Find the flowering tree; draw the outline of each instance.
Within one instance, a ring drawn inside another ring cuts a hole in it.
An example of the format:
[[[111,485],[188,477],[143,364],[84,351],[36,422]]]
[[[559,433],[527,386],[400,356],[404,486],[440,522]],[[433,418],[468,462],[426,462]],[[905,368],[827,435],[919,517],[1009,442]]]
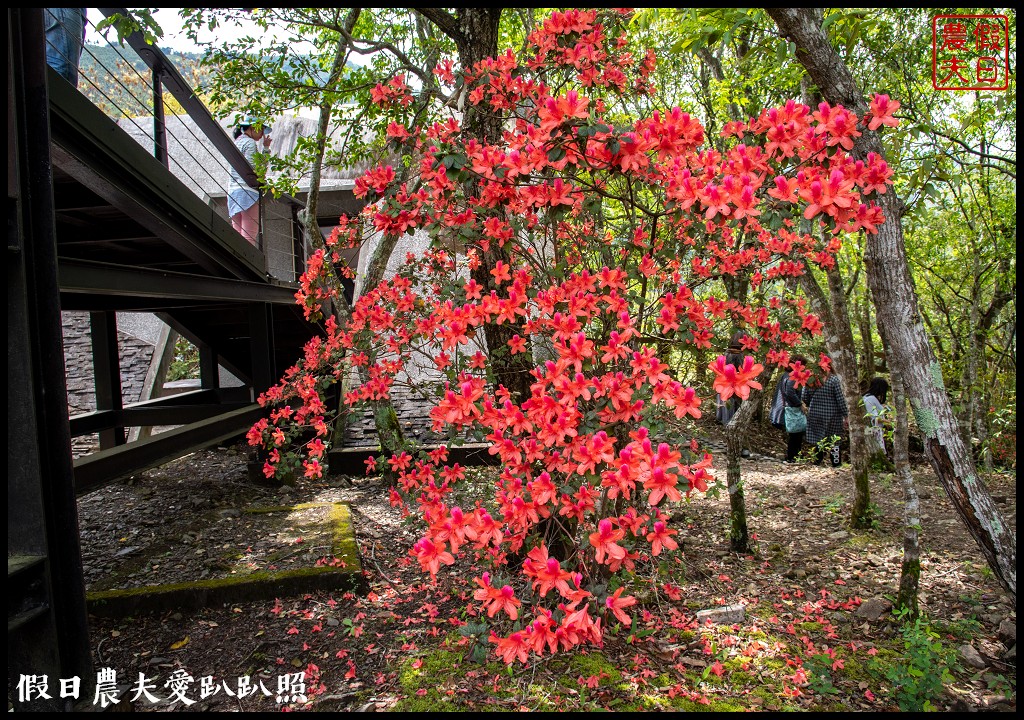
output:
[[[465,136],[457,119],[424,127],[393,125],[388,133],[419,159],[405,182],[389,167],[376,168],[358,180],[356,192],[371,202],[359,217],[343,218],[323,249],[311,258],[298,298],[312,314],[338,290],[324,280],[342,260],[338,251],[372,237],[424,231],[436,240],[430,252],[408,259],[400,273],[364,293],[343,326],[328,319],[326,340],[311,340],[304,357],[260,402],[275,406],[269,418],[253,427],[248,439],[268,450],[267,475],[299,469],[309,477],[322,473],[325,388],[347,372],[346,363],[364,368],[367,379],[343,398],[352,407],[387,397],[394,383],[433,380],[438,390],[430,418],[436,432],[484,437],[502,467],[491,496],[460,508],[454,492],[466,481],[464,468],[448,462],[448,448],[403,451],[382,459],[397,477],[391,501],[421,518],[425,533],[409,552],[431,576],[461,560],[483,566],[475,594],[497,653],[507,664],[586,643],[600,643],[607,622],[632,623],[629,609],[636,601],[627,584],[650,559],[677,549],[679,531],[671,527],[670,506],[716,483],[707,454],[692,433],[692,421],[701,416],[702,396],[674,373],[670,360],[691,348],[719,348],[735,326],[742,328],[746,357],[738,367],[720,356],[709,364],[717,394],[746,399],[766,364],[790,367],[789,350],[821,331],[821,322],[784,285],[812,264],[832,265],[844,231],[874,231],[884,219],[871,197],[885,190],[891,172],[877,156],[856,161],[846,154],[865,123],[894,123],[881,97],[864,118],[823,102],[815,111],[795,100],[724,128],[725,150],[708,149],[701,122],[676,107],[635,119],[616,117],[616,95],[650,92],[654,54],[635,57],[619,27],[626,13],[573,10],[554,14],[529,36],[529,53],[520,57],[510,51],[474,64],[463,79],[467,103],[505,118],[501,138],[491,143]],[[520,355],[531,369],[526,391],[514,393],[493,372],[496,357]],[[400,77],[373,93],[382,106],[407,103],[410,89]],[[721,296],[721,280],[739,273],[749,274],[751,289],[744,302]],[[499,346],[483,341],[483,326],[514,323],[523,329]],[[490,290],[477,280],[483,256],[495,247],[504,254],[489,267]],[[296,450],[286,444],[312,427],[315,438]],[[796,364],[791,377],[804,383],[812,370]],[[444,82],[456,81],[444,62],[436,70]]]

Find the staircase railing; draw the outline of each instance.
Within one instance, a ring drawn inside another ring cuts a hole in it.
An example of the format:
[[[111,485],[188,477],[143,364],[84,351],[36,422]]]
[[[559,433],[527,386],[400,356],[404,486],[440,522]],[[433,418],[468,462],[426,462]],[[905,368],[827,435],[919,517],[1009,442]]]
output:
[[[287,195],[271,198],[265,192],[255,171],[176,65],[158,45],[147,43],[142,33],[137,31],[126,36],[122,42],[106,42],[107,51],[98,50],[101,46],[84,44],[78,66],[79,90],[163,164],[199,197],[227,219],[226,201],[229,169],[235,170],[245,183],[259,192],[260,216],[257,247],[265,254],[280,256],[267,265],[280,270],[274,273],[280,279],[293,282],[305,264],[304,247],[297,221],[293,223],[290,237],[271,237],[271,233],[280,234],[280,224],[267,223],[266,212],[271,201],[287,207],[286,214],[295,217],[304,206],[300,201]],[[128,12],[123,8],[98,8],[107,17]],[[58,49],[48,40],[48,49],[69,62],[74,58],[63,58],[68,50]],[[51,21],[67,17],[66,13],[53,14],[44,9],[44,21]],[[169,94],[180,108],[168,113],[165,93]]]

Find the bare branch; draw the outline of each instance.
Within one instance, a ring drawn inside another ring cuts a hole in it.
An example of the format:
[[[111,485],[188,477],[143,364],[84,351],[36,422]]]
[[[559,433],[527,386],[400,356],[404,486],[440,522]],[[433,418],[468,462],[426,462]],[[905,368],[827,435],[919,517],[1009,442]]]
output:
[[[929,131],[934,134],[957,144],[970,153],[985,159],[997,160],[1011,165],[1016,166],[1016,161],[1010,158],[994,155],[977,150],[971,147],[963,141],[955,137],[941,132],[932,126]]]
[[[450,38],[458,45],[465,43],[466,39],[464,34],[461,29],[457,18],[445,10],[440,8],[411,8],[432,22],[446,35]]]

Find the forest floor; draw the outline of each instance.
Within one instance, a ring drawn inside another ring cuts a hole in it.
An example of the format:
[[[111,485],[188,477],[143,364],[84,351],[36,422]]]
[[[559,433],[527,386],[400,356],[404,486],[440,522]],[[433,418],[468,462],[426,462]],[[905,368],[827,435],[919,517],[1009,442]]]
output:
[[[879,520],[871,531],[852,531],[846,526],[852,493],[849,469],[785,463],[781,432],[759,432],[742,467],[754,552],[738,555],[727,547],[727,496],[695,495],[672,510],[681,545],[671,560],[637,564],[636,578],[651,580],[654,590],[640,594],[631,628],[620,627],[611,616],[604,645],[505,666],[482,637],[472,634],[479,610],[472,597],[474,571],[466,561],[445,569],[431,582],[408,552],[422,530],[388,503],[388,488],[379,477],[330,476],[289,488],[257,487],[246,480],[244,446],[201,451],[80,499],[80,525],[88,589],[178,582],[223,575],[229,558],[272,569],[315,565],[329,551],[317,534],[318,503],[349,502],[368,591],[320,592],[200,609],[90,618],[95,667],[115,669],[125,699],[137,694],[142,675],[158,703],[134,702],[135,710],[250,711],[264,710],[455,711],[518,710],[833,710],[878,711],[914,709],[1016,711],[1015,606],[993,575],[928,466],[913,469],[922,504],[920,605],[924,622],[905,626],[892,612],[902,556],[902,491],[892,475],[874,474],[871,489]],[[1015,470],[986,475],[986,483],[1006,521],[1015,526]],[[742,606],[743,618],[730,624],[700,624],[696,612],[726,605]],[[702,425],[718,477],[725,477],[721,428]],[[279,703],[279,683],[302,672],[306,701],[287,688]],[[244,508],[307,504],[289,515],[243,512]],[[478,487],[494,478],[494,468],[471,468]],[[478,639],[489,653],[481,663],[472,658]],[[255,693],[238,692],[246,675]]]

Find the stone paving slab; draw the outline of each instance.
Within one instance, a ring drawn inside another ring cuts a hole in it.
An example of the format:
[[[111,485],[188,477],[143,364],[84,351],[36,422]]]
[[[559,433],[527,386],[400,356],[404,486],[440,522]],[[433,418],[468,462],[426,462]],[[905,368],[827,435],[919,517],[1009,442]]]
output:
[[[366,586],[348,504],[340,503],[309,503],[293,506],[251,507],[244,510],[245,514],[270,514],[299,511],[315,507],[327,508],[327,516],[325,532],[329,533],[333,564],[275,570],[266,569],[249,571],[239,568],[239,574],[177,583],[93,591],[86,594],[89,611],[95,615],[120,616],[141,612],[164,611],[175,609],[196,609],[221,604],[264,600],[320,590],[365,592]]]

